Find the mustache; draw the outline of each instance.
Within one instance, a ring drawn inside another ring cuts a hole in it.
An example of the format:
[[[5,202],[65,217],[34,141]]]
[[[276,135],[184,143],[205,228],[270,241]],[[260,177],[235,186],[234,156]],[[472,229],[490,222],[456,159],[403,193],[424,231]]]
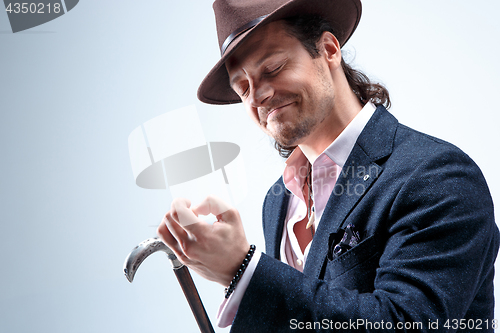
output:
[[[292,103],[296,101],[297,99],[297,95],[295,94],[285,94],[287,95],[283,95],[275,97],[270,101],[268,106],[264,107],[258,109],[259,117],[263,120],[267,119],[267,115],[275,109]]]

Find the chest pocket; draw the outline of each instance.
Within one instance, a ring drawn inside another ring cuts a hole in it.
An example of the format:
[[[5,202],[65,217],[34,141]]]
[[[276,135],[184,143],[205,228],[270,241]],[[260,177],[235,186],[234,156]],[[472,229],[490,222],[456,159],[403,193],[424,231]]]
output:
[[[336,286],[344,287],[351,290],[357,290],[361,293],[374,291],[374,281],[376,274],[376,270],[379,266],[379,260],[381,255],[380,242],[380,238],[375,234],[367,238],[351,249],[339,256],[334,258],[333,260],[325,259],[324,276],[324,280],[329,282]]]

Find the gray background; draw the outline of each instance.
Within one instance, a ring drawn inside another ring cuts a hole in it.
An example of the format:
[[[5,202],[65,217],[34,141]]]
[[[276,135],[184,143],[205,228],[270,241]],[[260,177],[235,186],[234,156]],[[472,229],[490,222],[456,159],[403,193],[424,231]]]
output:
[[[0,248],[2,255],[0,270],[0,332],[196,332],[196,325],[165,257],[158,253],[147,260],[130,285],[122,275],[122,264],[125,257],[137,243],[155,234],[156,226],[169,208],[171,199],[167,191],[141,189],[135,185],[128,156],[127,137],[133,129],[153,117],[190,104],[197,105],[207,141],[232,141],[241,147],[249,184],[247,200],[239,206],[249,240],[263,250],[260,209],[266,190],[279,175],[283,166],[269,140],[248,118],[241,106],[206,106],[196,100],[197,86],[219,56],[211,1],[108,1],[86,0],[58,19],[26,31],[12,34],[5,11],[0,11],[0,220]],[[496,203],[500,202],[499,156],[496,152],[500,137],[498,130],[499,50],[500,30],[498,1],[428,0],[415,1],[385,0],[365,0],[363,17],[357,32],[345,48],[357,66],[389,87],[393,103],[392,112],[402,123],[452,142],[468,153],[482,168]],[[223,287],[194,277],[212,320],[223,296]]]

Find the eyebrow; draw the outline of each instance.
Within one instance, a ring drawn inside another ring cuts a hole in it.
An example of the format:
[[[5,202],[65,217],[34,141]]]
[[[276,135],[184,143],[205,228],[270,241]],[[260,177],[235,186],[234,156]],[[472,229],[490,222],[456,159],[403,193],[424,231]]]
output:
[[[282,48],[281,50],[275,51],[270,51],[265,54],[264,55],[264,56],[259,59],[256,64],[257,68],[259,66],[266,60],[270,57],[274,55],[278,55],[286,52]]]

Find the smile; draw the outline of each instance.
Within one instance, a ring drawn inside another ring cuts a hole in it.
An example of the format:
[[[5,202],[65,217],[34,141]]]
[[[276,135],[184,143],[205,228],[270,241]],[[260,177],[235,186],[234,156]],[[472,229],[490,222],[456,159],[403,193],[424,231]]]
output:
[[[269,120],[273,114],[277,114],[278,112],[282,110],[286,107],[294,103],[292,102],[293,103],[289,103],[274,109],[270,111],[267,115],[266,120],[269,121]]]

